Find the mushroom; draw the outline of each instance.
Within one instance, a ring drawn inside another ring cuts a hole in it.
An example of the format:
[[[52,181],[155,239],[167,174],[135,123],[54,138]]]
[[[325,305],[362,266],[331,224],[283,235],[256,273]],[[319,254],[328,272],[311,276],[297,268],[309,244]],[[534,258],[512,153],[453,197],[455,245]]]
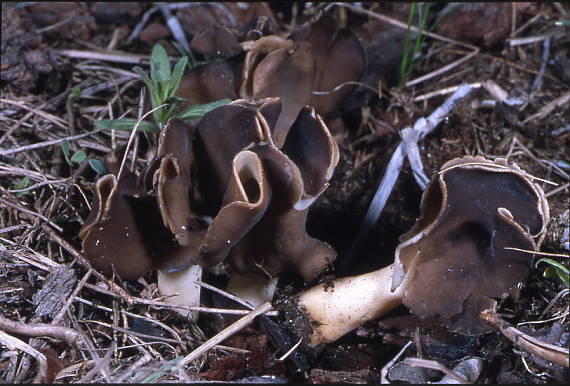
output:
[[[109,275],[113,270],[124,280],[133,280],[152,270],[158,270],[159,289],[163,295],[181,294],[167,299],[181,305],[199,306],[199,287],[187,277],[199,278],[202,269],[194,264],[195,251],[198,247],[203,226],[189,208],[190,172],[194,159],[190,138],[190,127],[172,118],[161,133],[157,155],[137,181],[134,174],[128,173],[119,180],[114,174],[105,175],[97,181],[95,188],[96,196],[91,212],[79,234],[85,254],[95,268]],[[149,180],[154,180],[155,197],[148,193]],[[118,170],[113,166],[109,170]]]
[[[307,25],[292,33],[290,40],[276,35],[266,36],[252,42],[245,42],[241,44],[247,52],[242,72],[241,97],[255,99],[267,97],[280,97],[283,107],[276,126],[274,136],[275,143],[280,146],[287,133],[287,129],[295,119],[302,107],[308,104],[314,106],[319,114],[325,115],[331,112],[352,92],[354,87],[342,87],[346,82],[358,81],[364,72],[366,63],[365,52],[355,35],[348,29],[338,29],[320,20],[316,23]],[[314,95],[312,91],[325,91],[326,95]],[[334,88],[341,86],[338,90]]]
[[[123,279],[134,279],[151,270],[158,270],[159,289],[163,295],[179,294],[169,300],[186,305],[199,305],[199,288],[194,282],[200,275],[200,267],[209,267],[227,260],[237,275],[230,280],[230,287],[243,294],[254,304],[271,299],[277,278],[282,272],[294,271],[311,281],[335,259],[335,252],[326,244],[309,236],[305,229],[307,212],[314,201],[326,188],[339,158],[338,147],[321,118],[309,107],[303,107],[289,129],[281,147],[274,142],[275,126],[283,105],[277,97],[256,101],[239,100],[217,108],[204,115],[196,129],[176,119],[170,119],[160,137],[157,155],[139,175],[127,174],[119,180],[112,173],[96,182],[96,197],[92,212],[80,234],[86,256],[99,269],[111,274],[113,268]]]
[[[203,207],[214,208],[213,219],[200,252],[200,262],[204,265],[213,265],[227,258],[230,262],[234,272],[228,288],[249,299],[253,305],[271,299],[277,276],[286,271],[296,271],[306,280],[312,280],[328,266],[336,255],[328,245],[309,236],[305,229],[306,216],[309,206],[326,188],[338,161],[338,148],[321,118],[309,107],[303,108],[291,127],[281,148],[274,141],[273,135],[282,104],[276,97],[257,102],[240,100],[216,109],[205,115],[197,129],[197,148],[203,159],[202,194],[208,200]],[[258,182],[254,184],[244,182],[254,194],[245,194],[259,199],[255,214],[260,214],[259,218],[252,215],[247,223],[241,223],[229,215],[230,206],[235,200],[230,184],[225,192],[218,188],[228,179],[228,165],[233,157],[234,166],[245,150],[258,158],[262,168],[260,172],[267,179],[267,188]],[[267,295],[248,296],[248,292]],[[236,126],[234,122],[242,122],[242,126]]]
[[[203,29],[197,34],[194,37],[191,42],[191,48],[199,53],[216,58],[229,58],[243,52],[243,50],[239,43],[237,35],[229,28],[222,26],[211,26]]]
[[[479,317],[482,311],[495,309],[497,301],[515,293],[518,287],[528,274],[533,255],[519,250],[535,251],[544,237],[549,215],[548,205],[542,189],[534,183],[531,176],[516,166],[509,166],[504,159],[488,160],[482,157],[466,157],[447,162],[428,186],[422,197],[420,217],[410,232],[404,236],[395,253],[395,262],[390,266],[362,275],[338,279],[312,288],[300,294],[294,308],[284,310],[287,315],[300,310],[306,323],[310,344],[314,346],[335,340],[367,321],[374,319],[403,303],[415,314],[421,317],[438,319],[452,330],[473,335],[487,331],[491,328]]]
[[[237,90],[239,86],[240,73],[241,67],[232,61],[220,60],[201,65],[193,68],[185,73],[182,78],[176,96],[186,100],[182,104],[182,108],[186,108],[196,104],[204,104],[227,98],[234,100],[238,98]]]
[[[322,17],[317,23],[306,24],[292,33],[290,39],[296,42],[304,41],[311,45],[316,69],[313,91],[319,91],[319,94],[312,93],[308,103],[321,115],[326,116],[332,112],[338,106],[355,90],[356,86],[352,85],[346,85],[346,83],[360,80],[364,74],[367,63],[366,51],[354,33],[348,28],[338,28],[336,23]]]

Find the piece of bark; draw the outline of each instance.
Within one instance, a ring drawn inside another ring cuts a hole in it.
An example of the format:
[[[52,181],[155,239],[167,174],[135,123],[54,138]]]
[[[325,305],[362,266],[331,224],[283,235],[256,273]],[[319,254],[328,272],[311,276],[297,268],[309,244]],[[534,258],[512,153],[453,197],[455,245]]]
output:
[[[74,270],[62,265],[61,267],[48,275],[40,291],[33,295],[32,303],[36,306],[35,315],[39,317],[51,317],[55,316],[73,290],[74,286],[77,281],[77,277]]]

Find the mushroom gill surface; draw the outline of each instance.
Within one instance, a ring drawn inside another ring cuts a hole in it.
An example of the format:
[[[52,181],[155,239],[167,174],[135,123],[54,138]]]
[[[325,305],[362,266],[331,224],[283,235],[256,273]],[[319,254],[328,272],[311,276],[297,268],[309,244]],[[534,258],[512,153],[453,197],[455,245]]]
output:
[[[514,247],[534,252],[543,237],[549,214],[544,193],[534,183],[528,174],[515,166],[508,166],[502,158],[491,161],[481,157],[465,157],[445,163],[437,178],[431,182],[422,198],[422,214],[417,223],[397,248],[392,288],[397,288],[411,264],[415,265],[414,273],[405,290],[403,302],[414,314],[424,318],[434,317],[442,319],[451,329],[469,334],[477,334],[491,329],[478,316],[483,309],[495,309],[497,299],[502,299],[515,293],[518,285],[525,279],[529,272],[533,254],[510,249]]]

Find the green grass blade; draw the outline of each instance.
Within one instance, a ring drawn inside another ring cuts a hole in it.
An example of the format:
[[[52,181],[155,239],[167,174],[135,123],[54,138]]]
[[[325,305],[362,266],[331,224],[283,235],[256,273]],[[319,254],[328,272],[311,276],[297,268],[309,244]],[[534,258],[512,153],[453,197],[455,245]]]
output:
[[[547,258],[541,258],[535,263],[535,267],[538,267],[539,263],[543,262],[551,266],[544,271],[545,276],[551,277],[553,276],[557,278],[561,283],[567,287],[570,287],[570,270],[565,266],[559,262],[553,259]],[[553,274],[553,269],[555,274]]]
[[[408,18],[408,26],[405,38],[404,45],[403,54],[402,59],[400,64],[399,73],[400,76],[399,83],[400,88],[405,82],[405,76],[410,59],[410,44],[411,28],[413,21],[417,3],[412,3],[409,11]]]
[[[192,119],[201,118],[205,114],[210,111],[216,108],[224,105],[231,102],[229,98],[216,101],[212,102],[206,104],[194,105],[177,114],[176,117],[184,121],[187,121]]]
[[[108,120],[101,120],[96,123],[96,127],[99,128],[111,129],[120,130],[132,130],[138,120],[131,118],[120,118],[122,119]],[[154,132],[158,131],[155,125],[147,121],[143,121],[139,124],[138,129],[139,131]]]
[[[174,96],[179,87],[185,69],[188,62],[188,57],[184,56],[177,62],[174,68],[171,79],[169,93],[168,97]]]

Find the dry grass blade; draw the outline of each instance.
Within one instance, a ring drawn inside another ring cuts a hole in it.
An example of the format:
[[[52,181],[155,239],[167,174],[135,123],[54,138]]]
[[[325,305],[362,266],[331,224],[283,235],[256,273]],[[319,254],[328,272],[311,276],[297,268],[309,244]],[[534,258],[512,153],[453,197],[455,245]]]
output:
[[[46,222],[52,226],[56,229],[62,233],[63,229],[41,214],[35,212],[16,204],[14,204],[1,198],[0,199],[0,203],[17,210],[23,213],[30,215],[34,217],[37,217]]]
[[[107,61],[122,63],[136,64],[140,64],[150,59],[149,55],[140,55],[127,53],[117,52],[105,52],[87,51],[75,50],[72,49],[68,50],[54,50],[56,54],[72,58],[79,59],[89,59]]]
[[[402,348],[387,364],[382,367],[381,372],[381,384],[388,384],[390,383],[387,377],[387,375],[390,369],[413,343],[413,341],[408,341]]]
[[[271,303],[266,302],[256,309],[221,331],[182,359],[174,370],[182,371],[184,366],[190,362],[198,358],[219,343],[228,338],[253,322],[256,317],[269,311],[272,307]]]
[[[45,355],[18,339],[9,335],[0,329],[0,344],[5,345],[9,350],[13,350],[17,349],[22,351],[34,357],[38,362],[38,372],[36,376],[33,381],[33,383],[44,383],[47,373],[47,360]]]
[[[65,137],[33,144],[23,146],[6,150],[0,151],[0,156],[5,156],[27,151],[33,150],[61,143],[65,141],[71,141],[79,139],[90,136],[99,132],[104,129],[98,129],[93,131],[73,136]]]
[[[429,360],[421,358],[406,358],[404,361],[405,364],[410,366],[426,368],[431,369],[438,370],[442,372],[448,376],[452,378],[461,384],[469,384],[470,382],[452,371],[448,368],[442,364],[438,362],[433,360]]]

